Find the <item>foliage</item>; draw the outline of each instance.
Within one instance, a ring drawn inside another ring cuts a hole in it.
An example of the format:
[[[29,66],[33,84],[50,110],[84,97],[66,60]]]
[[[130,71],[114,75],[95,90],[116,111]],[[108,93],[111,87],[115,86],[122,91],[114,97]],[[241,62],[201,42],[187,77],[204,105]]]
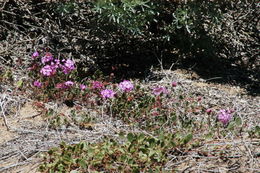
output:
[[[220,3],[211,1],[194,1],[186,3],[167,1],[146,1],[142,0],[122,1],[114,1],[100,0],[94,2],[94,12],[98,13],[98,17],[100,26],[109,36],[111,32],[116,32],[118,36],[126,37],[130,39],[133,37],[137,37],[141,39],[145,42],[150,42],[155,39],[158,43],[160,42],[165,47],[172,49],[176,48],[185,53],[195,53],[196,49],[200,51],[205,50],[212,53],[214,48],[212,44],[208,44],[211,39],[209,35],[210,30],[220,23],[221,15]],[[106,25],[103,24],[108,20],[111,21]],[[151,44],[155,47],[158,46],[153,43]],[[160,47],[161,51],[166,49]]]
[[[250,137],[254,138],[253,137],[259,138],[260,136],[260,126],[256,126],[253,128],[248,132],[250,136]]]
[[[163,171],[163,166],[168,160],[167,153],[175,151],[173,149],[181,145],[175,139],[174,135],[165,133],[160,135],[158,138],[147,136],[143,134],[134,134],[130,133],[126,135],[121,135],[121,140],[125,140],[123,144],[112,139],[107,138],[103,141],[96,144],[92,144],[85,142],[73,145],[67,145],[63,142],[59,148],[54,148],[48,151],[48,154],[44,158],[45,162],[40,167],[40,171],[59,172],[66,172],[75,171],[79,172],[94,171],[111,172],[115,171],[126,172],[159,172]],[[183,138],[183,145],[185,145],[193,138],[190,135]]]
[[[37,0],[24,5],[30,9],[23,8],[24,4],[17,1],[10,1],[3,6],[3,12],[1,15],[3,30],[1,38],[6,39],[9,33],[8,28],[11,30],[16,30],[22,34],[27,35],[32,32],[30,35],[32,39],[36,39],[39,35],[43,35],[42,39],[35,42],[30,49],[47,46],[56,52],[53,52],[72,53],[74,58],[81,62],[80,68],[82,77],[88,72],[93,72],[99,68],[108,70],[127,67],[142,69],[157,61],[157,58],[163,58],[165,62],[176,62],[177,58],[179,62],[185,64],[191,61],[186,61],[187,58],[194,58],[199,63],[214,66],[213,61],[209,61],[209,59],[227,63],[232,67],[236,65],[244,70],[249,69],[257,71],[259,65],[258,60],[258,52],[255,48],[259,47],[257,14],[259,10],[255,1],[234,0],[226,1],[209,1],[205,0],[187,1],[171,1],[161,0],[157,1],[153,0],[148,1],[144,0],[98,0],[92,1],[77,2],[73,1],[46,3],[39,3]],[[11,23],[17,23],[20,24],[16,27]],[[20,14],[12,17],[11,13]],[[257,73],[251,73],[256,77]],[[4,56],[8,59],[9,55]]]
[[[111,0],[98,0],[94,3],[94,7],[92,10],[98,14],[99,23],[106,26],[112,23],[120,30],[127,33],[135,35],[143,34],[141,33],[144,32],[144,28],[149,20],[149,19],[153,17],[154,13],[154,12],[151,7],[148,3],[150,1],[138,0],[115,0],[117,1]],[[108,20],[109,22],[106,21]]]

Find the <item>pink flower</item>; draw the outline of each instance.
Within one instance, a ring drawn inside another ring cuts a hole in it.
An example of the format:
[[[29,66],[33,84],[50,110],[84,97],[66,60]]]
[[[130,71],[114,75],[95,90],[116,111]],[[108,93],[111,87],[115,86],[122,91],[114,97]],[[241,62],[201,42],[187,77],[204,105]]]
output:
[[[210,108],[206,110],[206,113],[209,114],[212,112],[212,108],[211,110]]]
[[[74,61],[73,61],[69,59],[65,60],[63,58],[62,62],[65,62],[63,66],[62,65],[63,72],[64,74],[68,74],[69,73],[73,70],[75,69],[75,65]]]
[[[61,66],[60,61],[59,59],[54,59],[54,62],[51,62],[51,65],[55,67],[56,69],[60,67]]]
[[[176,87],[177,86],[177,82],[172,82],[172,87]]]
[[[101,93],[102,97],[105,98],[113,98],[115,96],[115,92],[114,91],[109,89],[104,89],[106,90],[102,90]]]
[[[167,94],[168,92],[168,91],[164,86],[160,86],[153,89],[153,94],[158,96],[159,95],[163,93],[163,94]]]
[[[227,110],[221,109],[223,110],[220,110],[217,116],[218,120],[225,125],[228,124],[232,117],[233,116],[229,113],[232,113],[228,110]]]
[[[73,86],[74,84],[75,83],[71,81],[67,81],[63,83],[60,83],[56,84],[55,88],[60,89],[67,89]]]
[[[85,90],[86,89],[86,85],[82,84],[80,84],[80,88],[81,90]]]
[[[33,60],[34,59],[38,57],[39,55],[39,54],[36,50],[32,55]]]
[[[43,67],[40,71],[40,73],[41,73],[45,76],[50,76],[56,73],[56,68],[50,65],[47,65]]]
[[[124,80],[124,81],[119,83],[119,88],[123,91],[128,92],[132,90],[133,90],[134,86],[129,80]]]
[[[103,88],[103,84],[101,82],[97,81],[93,81],[92,84],[92,88],[95,89],[99,89]]]
[[[32,71],[37,69],[38,67],[38,65],[37,64],[33,64],[32,66],[27,69],[31,71]]]
[[[40,88],[42,85],[42,83],[37,80],[38,81],[34,81],[33,85],[36,87]]]
[[[41,59],[42,64],[47,64],[45,63],[49,62],[53,60],[53,57],[51,53],[46,53],[45,56],[44,55]]]
[[[70,81],[67,81],[63,84],[66,86],[70,87],[74,85],[74,82]]]
[[[229,114],[233,113],[235,111],[233,109],[230,109],[226,110]]]
[[[55,88],[60,89],[66,89],[68,87],[66,86],[62,83],[57,83],[59,84],[56,84]]]

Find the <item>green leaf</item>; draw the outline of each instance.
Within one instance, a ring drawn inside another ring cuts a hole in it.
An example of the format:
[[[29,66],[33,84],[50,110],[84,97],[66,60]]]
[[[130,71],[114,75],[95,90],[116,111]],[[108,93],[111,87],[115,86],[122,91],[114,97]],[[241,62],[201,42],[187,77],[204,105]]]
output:
[[[148,138],[148,141],[150,145],[150,146],[154,146],[156,142],[154,138],[150,138],[149,140]]]
[[[236,126],[235,122],[231,122],[231,124],[230,122],[227,128],[229,130],[234,130],[235,124]]]
[[[127,136],[128,141],[131,142],[133,141],[135,136],[133,135],[135,134],[129,133]]]
[[[120,131],[119,136],[121,138],[125,138],[125,133],[122,131]]]
[[[138,142],[142,142],[145,138],[145,136],[142,132],[138,137]]]
[[[20,80],[16,83],[16,87],[19,88],[21,88],[23,85],[23,80],[22,79]]]
[[[238,116],[235,120],[235,124],[239,126],[242,125],[242,119],[239,117]]]
[[[183,141],[182,139],[183,144],[187,144],[188,142],[192,140],[193,136],[191,133],[187,135],[183,138]]]
[[[88,153],[89,157],[93,157],[95,154],[95,150],[93,148],[89,148],[88,151]]]
[[[256,126],[255,129],[255,134],[260,137],[260,127],[258,126]]]
[[[86,161],[82,159],[79,161],[80,168],[81,167],[84,169],[88,168],[87,167]]]

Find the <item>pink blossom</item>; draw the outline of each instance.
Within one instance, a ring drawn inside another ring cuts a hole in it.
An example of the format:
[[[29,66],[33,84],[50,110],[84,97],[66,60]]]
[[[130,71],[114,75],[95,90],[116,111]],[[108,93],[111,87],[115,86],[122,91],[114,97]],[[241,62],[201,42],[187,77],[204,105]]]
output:
[[[124,80],[124,81],[119,83],[119,88],[123,91],[128,92],[132,90],[133,90],[134,86],[129,80]]]
[[[56,69],[60,67],[61,66],[60,61],[59,59],[54,59],[54,62],[51,62],[51,65],[55,67]]]
[[[53,57],[51,53],[46,53],[45,56],[44,55],[41,59],[42,64],[47,64],[45,63],[49,62],[53,60]]]
[[[228,124],[229,121],[231,120],[232,116],[230,111],[229,110],[221,109],[218,114],[217,117],[219,121],[225,125]]]
[[[40,88],[42,85],[42,83],[37,80],[38,81],[34,81],[33,85],[36,87]]]
[[[93,81],[92,84],[92,88],[95,89],[99,89],[103,88],[103,84],[101,82],[97,81]]]
[[[32,66],[27,69],[31,71],[32,71],[37,69],[38,67],[38,65],[37,64],[33,64]]]
[[[75,65],[74,61],[73,61],[69,59],[65,60],[63,58],[62,62],[65,62],[63,66],[62,65],[63,72],[64,74],[68,74],[69,73],[73,70],[75,69]]]
[[[73,69],[75,69],[75,65],[74,67],[75,64],[73,63],[75,62],[69,59],[67,59],[64,65],[68,68]]]
[[[102,97],[105,98],[113,98],[115,96],[115,92],[114,91],[109,89],[104,89],[106,90],[102,90],[101,93]]]
[[[67,89],[74,85],[74,82],[70,81],[65,81],[67,82],[61,83],[56,84],[55,88],[60,89]]]
[[[32,55],[33,60],[34,59],[38,57],[39,55],[39,54],[36,50]]]
[[[85,90],[86,89],[86,85],[82,84],[80,84],[80,88],[81,90]]]
[[[50,65],[47,65],[43,67],[40,71],[40,73],[41,73],[45,76],[50,76],[56,73],[56,68]]]
[[[74,85],[74,82],[70,81],[67,81],[63,84],[66,86],[70,87]]]
[[[212,108],[211,110],[210,108],[206,110],[206,113],[209,114],[212,112]]]
[[[59,84],[56,84],[55,88],[60,89],[66,89],[68,87],[66,86],[62,83],[57,83]]]
[[[233,109],[230,109],[226,110],[229,114],[231,114],[235,111]]]
[[[172,82],[172,87],[176,87],[177,86],[177,82]]]
[[[167,94],[168,92],[168,90],[163,86],[158,86],[160,87],[155,87],[153,90],[153,94],[155,95],[159,95],[163,93],[163,94]]]

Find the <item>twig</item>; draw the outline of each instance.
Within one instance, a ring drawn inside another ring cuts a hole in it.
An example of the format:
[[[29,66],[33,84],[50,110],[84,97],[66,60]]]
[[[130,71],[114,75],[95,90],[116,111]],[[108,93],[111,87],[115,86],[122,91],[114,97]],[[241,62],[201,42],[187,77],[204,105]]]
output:
[[[29,159],[23,162],[21,162],[14,164],[4,167],[0,168],[0,172],[2,172],[11,168],[18,166],[24,165],[29,163],[31,162],[27,162],[32,160],[33,159]]]
[[[3,5],[0,9],[1,12],[3,9],[4,9],[7,2],[6,0]]]
[[[8,131],[10,130],[9,126],[8,125],[7,119],[6,118],[3,104],[6,97],[6,95],[4,95],[2,96],[5,98],[1,99],[0,104],[0,106],[2,114],[4,121],[4,123]]]
[[[217,79],[221,79],[223,77],[216,77],[207,79],[205,80],[208,81]]]
[[[9,124],[8,126],[7,120],[4,111],[2,110],[2,115],[3,115],[4,123],[8,131],[10,130]],[[2,109],[2,108],[1,108]]]

